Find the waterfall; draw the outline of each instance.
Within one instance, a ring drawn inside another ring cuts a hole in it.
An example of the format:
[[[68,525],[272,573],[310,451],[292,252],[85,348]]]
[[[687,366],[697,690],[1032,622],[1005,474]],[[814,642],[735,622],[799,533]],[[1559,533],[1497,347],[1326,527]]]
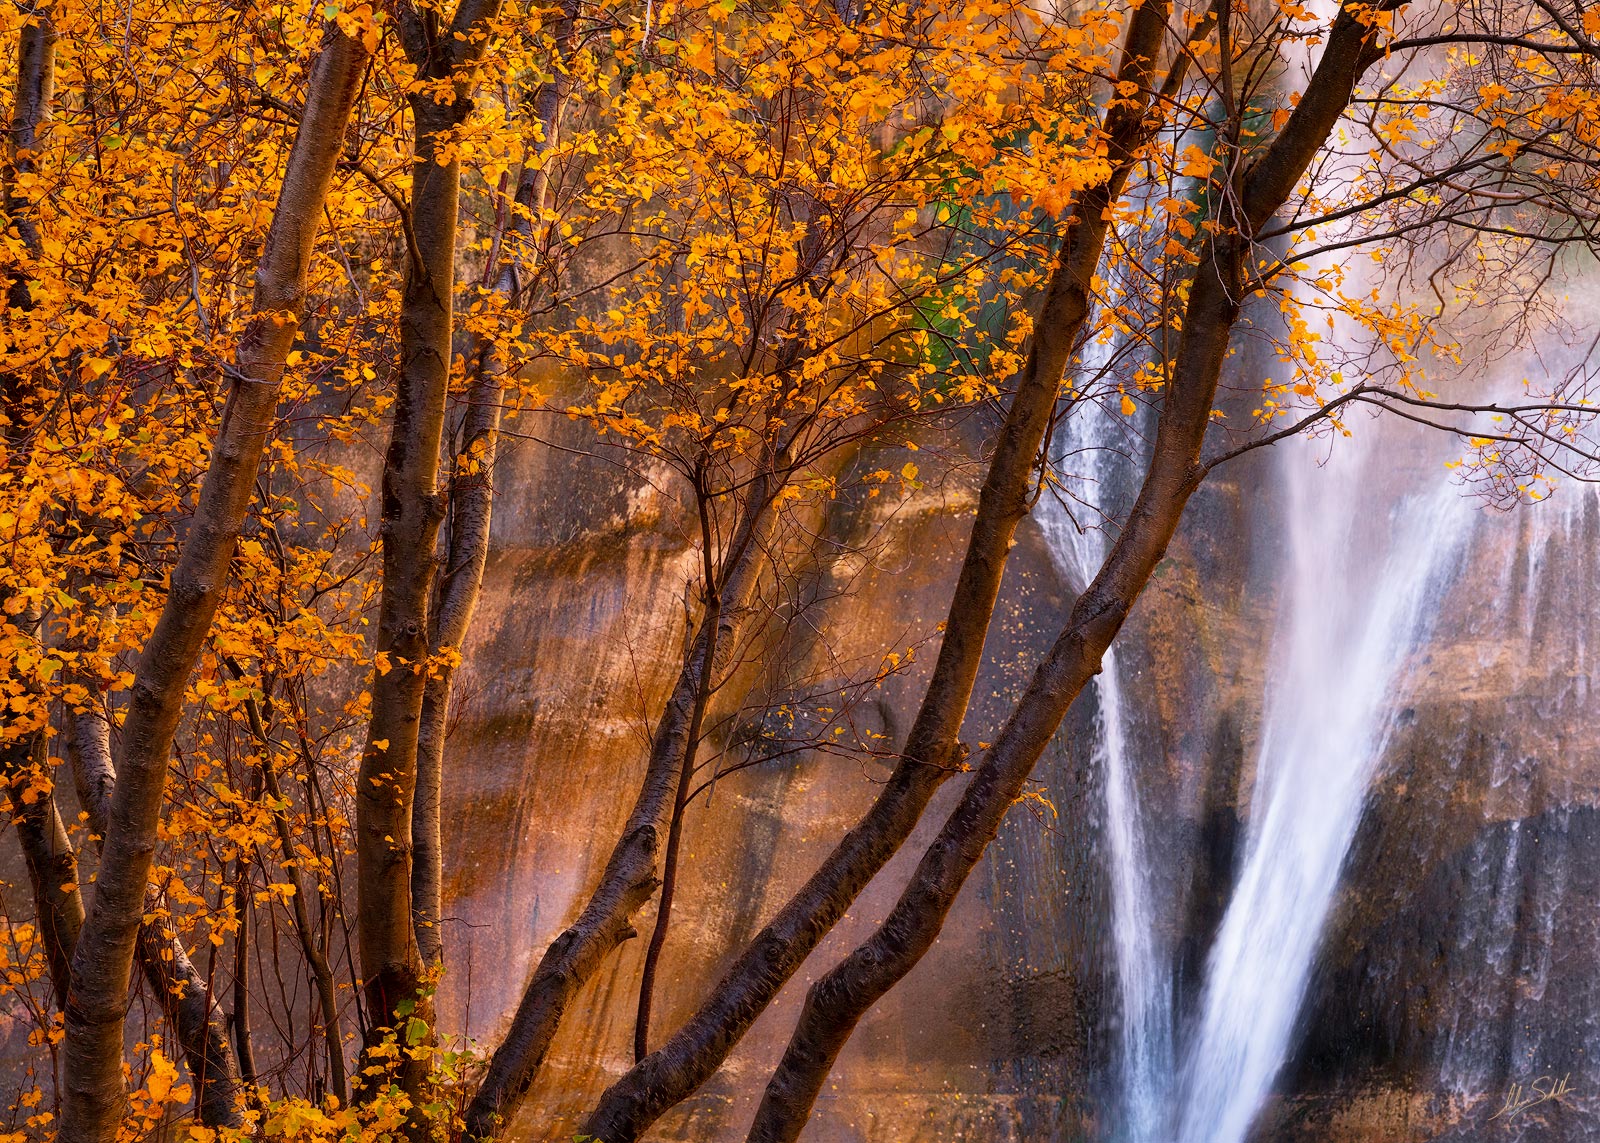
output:
[[[1284,450],[1280,462],[1289,492],[1288,559],[1275,670],[1269,678],[1242,869],[1211,951],[1200,1008],[1185,1051],[1176,1121],[1180,1143],[1242,1143],[1289,1052],[1299,1010],[1344,860],[1357,828],[1368,783],[1385,747],[1406,683],[1405,660],[1428,632],[1437,599],[1472,523],[1470,501],[1444,479],[1433,492],[1403,501],[1387,518],[1370,499],[1381,470],[1357,443],[1341,440],[1320,471],[1307,462],[1316,445],[1304,442]]]
[[[1104,779],[1113,940],[1121,1018],[1117,1060],[1121,1127],[1115,1134],[1129,1143],[1155,1143],[1163,1119],[1172,1060],[1171,985],[1168,951],[1158,945],[1144,820],[1136,790],[1128,740],[1128,716],[1115,649],[1107,649],[1096,682],[1098,712],[1095,760]],[[1117,453],[1111,446],[1114,435],[1125,431],[1126,419],[1107,412],[1091,399],[1078,404],[1053,443],[1064,498],[1083,506],[1089,518],[1077,522],[1062,500],[1048,495],[1041,500],[1037,517],[1055,563],[1075,590],[1082,590],[1099,570],[1111,544],[1097,512],[1108,512],[1106,498]]]

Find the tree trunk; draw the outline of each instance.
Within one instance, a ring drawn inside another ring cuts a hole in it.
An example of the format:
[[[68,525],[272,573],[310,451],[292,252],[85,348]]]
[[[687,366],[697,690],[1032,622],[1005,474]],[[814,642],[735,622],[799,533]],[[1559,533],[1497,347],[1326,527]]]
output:
[[[1356,78],[1372,60],[1371,41],[1377,35],[1342,11],[1306,92],[1286,126],[1231,189],[1245,232],[1224,231],[1210,241],[1193,280],[1172,377],[1166,388],[1154,450],[1136,504],[1097,576],[1075,603],[1066,625],[890,914],[874,935],[811,988],[792,1038],[766,1090],[749,1136],[750,1143],[792,1143],[798,1136],[838,1054],[863,1014],[914,966],[933,943],[957,894],[1023,789],[1029,774],[1073,701],[1100,668],[1101,659],[1170,543],[1187,501],[1205,475],[1200,459],[1218,382],[1244,291],[1243,261],[1252,235],[1281,207],[1348,102]]]
[[[14,785],[10,791],[12,813],[28,868],[40,937],[45,948],[52,989],[58,1007],[64,1010],[69,989],[71,950],[75,947],[84,918],[84,907],[79,889],[76,856],[59,813],[53,792],[37,796],[33,804],[23,804]]]
[[[706,657],[698,683],[679,770],[678,780],[668,821],[667,838],[659,875],[660,891],[655,922],[642,967],[634,1037],[635,1061],[646,1055],[654,982],[670,919],[675,891],[684,815],[693,780],[706,710],[715,684],[718,658],[729,659],[733,634],[730,629],[729,638]],[[697,506],[701,526],[705,584],[717,583],[712,558],[713,536],[711,503],[702,485],[697,483]],[[707,609],[700,622],[703,629],[716,632],[721,625],[722,592],[708,592]]]
[[[465,1116],[465,1132],[468,1139],[488,1140],[513,1116],[543,1062],[568,1004],[618,944],[634,935],[630,919],[656,893],[660,852],[676,798],[681,768],[698,725],[706,679],[720,674],[727,654],[736,643],[764,564],[765,548],[776,522],[772,501],[778,481],[769,475],[751,481],[730,549],[722,559],[721,586],[702,620],[656,729],[641,790],[598,884],[577,920],[551,943],[533,974],[506,1037],[491,1058],[488,1070]]]
[[[607,1143],[631,1143],[661,1115],[704,1083],[863,889],[908,838],[935,791],[959,764],[957,737],[981,663],[983,648],[1017,525],[1028,510],[1035,473],[1061,381],[1089,313],[1091,281],[1103,249],[1108,223],[1104,212],[1125,181],[1146,130],[1149,80],[1164,29],[1164,6],[1152,0],[1136,8],[1117,78],[1137,85],[1138,95],[1120,101],[1107,113],[1104,128],[1113,169],[1106,183],[1086,190],[1075,204],[1031,341],[1028,358],[987,473],[934,669],[899,762],[869,812],[849,831],[815,873],[743,951],[681,1030],[609,1087],[581,1131]]]
[[[50,113],[55,75],[56,37],[51,9],[43,4],[30,13],[19,34],[17,54],[17,78],[10,124],[4,204],[9,223],[15,226],[29,254],[37,257],[41,250],[41,237],[33,206],[16,193],[16,176],[35,171],[39,134]],[[9,307],[26,311],[34,309],[28,276],[14,273],[8,287]]]
[[[437,530],[443,513],[437,483],[451,350],[453,285],[459,166],[434,162],[441,134],[458,125],[453,108],[420,96],[413,102],[416,126],[411,223],[423,264],[409,264],[401,314],[401,360],[393,427],[383,476],[383,583],[377,646],[380,663],[374,683],[367,745],[362,758],[357,796],[359,933],[362,970],[374,1027],[367,1034],[369,1046],[395,1026],[399,1004],[418,1001],[423,976],[411,921],[409,845],[420,714],[428,664],[428,599],[433,580]]]
[[[52,988],[58,1008],[65,1009],[69,986],[71,958],[84,918],[76,855],[59,813],[53,787],[41,789],[40,779],[49,781],[45,728],[40,728],[0,746],[0,772],[28,870],[40,938],[44,946]]]
[[[667,936],[676,889],[679,857],[685,813],[696,767],[697,748],[706,695],[703,691],[697,716],[680,769],[679,780],[669,821],[667,840],[662,862],[661,887],[657,905],[657,913],[641,970],[634,1034],[634,1058],[636,1063],[647,1055],[656,976]],[[709,689],[711,679],[707,678],[705,691]]]
[[[226,1020],[212,998],[204,978],[194,966],[177,934],[153,919],[140,922],[135,953],[147,983],[160,1004],[196,1085],[196,1108],[201,1124],[209,1128],[238,1127],[242,1124],[238,1098],[244,1086],[226,1031]],[[97,711],[69,712],[66,717],[67,752],[79,801],[88,818],[89,830],[103,848],[115,779],[108,722]],[[147,888],[143,912],[157,917],[166,908],[160,892],[152,885]]]
[[[70,973],[70,958],[84,919],[75,854],[59,814],[52,788],[41,792],[34,777],[48,780],[44,726],[0,743],[0,780],[4,781],[30,877],[37,921],[58,1006],[65,1009]],[[37,257],[41,250],[41,237],[33,205],[16,191],[17,177],[33,171],[40,132],[50,113],[55,73],[56,37],[50,8],[42,6],[30,14],[19,33],[16,60],[16,80],[4,174],[3,203],[7,222],[15,227],[29,256]],[[33,403],[27,377],[9,373],[0,379],[0,410],[6,417],[5,435],[9,443],[22,439],[27,431],[27,405]],[[34,309],[28,274],[14,271],[7,286],[8,307],[25,312]],[[16,617],[17,632],[37,635],[42,617],[37,608],[29,607]]]
[[[462,444],[450,485],[446,561],[440,575],[431,645],[436,664],[425,685],[418,735],[417,778],[412,820],[411,909],[422,964],[431,967],[443,964],[442,907],[442,860],[440,815],[446,728],[455,663],[476,607],[488,553],[500,422],[506,364],[485,344],[470,347],[466,357],[471,374],[462,429]],[[545,163],[525,166],[519,176],[508,230],[517,251],[544,225],[539,218],[548,197],[549,173]],[[541,86],[534,99],[535,119],[542,129],[536,153],[545,157],[556,141],[565,86],[557,67],[553,78]],[[520,292],[524,274],[533,267],[518,263],[516,253],[498,268],[492,291],[515,311],[525,307]],[[576,2],[569,0],[555,27],[554,39],[563,55],[575,47]]]
[[[250,1018],[249,965],[248,961],[252,904],[250,893],[249,866],[242,852],[236,861],[236,873],[230,889],[233,905],[238,915],[238,927],[234,938],[233,1009],[230,1017],[236,1057],[242,1082],[249,1090],[256,1087],[258,1074],[254,1058]]]
[[[332,29],[313,67],[305,105],[256,277],[254,315],[239,345],[228,398],[190,531],[182,546],[159,621],[140,657],[124,723],[122,752],[92,904],[75,952],[66,1021],[61,1143],[107,1143],[115,1137],[124,1104],[121,1058],[128,983],[155,845],[171,745],[181,712],[187,680],[202,650],[253,490],[261,453],[271,429],[285,362],[297,330],[318,222],[368,55],[362,42]]]
[[[408,237],[412,243],[400,313],[400,360],[393,422],[383,476],[381,536],[383,560],[377,643],[379,665],[373,683],[367,741],[360,764],[356,808],[359,952],[371,1023],[365,1034],[371,1050],[393,1037],[400,1051],[396,1078],[404,1092],[416,1096],[425,1081],[428,1063],[406,1050],[411,1018],[427,1023],[428,1007],[411,906],[411,842],[421,711],[429,667],[429,604],[434,581],[438,529],[444,513],[438,478],[452,348],[460,163],[439,161],[447,134],[464,122],[471,109],[472,72],[485,47],[484,23],[495,18],[498,0],[462,1],[449,27],[437,27],[432,14],[405,7],[401,14],[401,39],[421,81],[452,81],[453,100],[440,103],[431,89],[411,96],[415,135]],[[382,1084],[362,1084],[363,1097],[381,1090]]]

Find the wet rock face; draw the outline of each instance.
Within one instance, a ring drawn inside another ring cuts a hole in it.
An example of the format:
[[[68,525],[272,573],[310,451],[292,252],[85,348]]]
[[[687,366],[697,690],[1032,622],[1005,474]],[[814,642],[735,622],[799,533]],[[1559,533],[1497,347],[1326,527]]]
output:
[[[450,741],[445,812],[449,972],[441,990],[441,1020],[489,1043],[498,1035],[538,954],[576,914],[617,836],[642,773],[648,728],[678,667],[693,550],[679,505],[634,483],[590,484],[591,467],[549,449],[512,455],[478,622],[464,654],[463,701]],[[937,948],[861,1025],[824,1092],[808,1139],[873,1141],[1043,1139],[1074,1133],[1085,1114],[1082,1079],[1098,1043],[1098,995],[1106,966],[1097,949],[1096,877],[1078,820],[1094,811],[1076,745],[1062,738],[1033,814],[1022,811],[956,908]],[[851,712],[851,733],[884,735],[885,749],[899,744],[915,713],[963,548],[977,489],[968,471],[909,498],[841,499],[820,524],[822,560],[796,563],[791,592],[807,610],[754,653],[718,714],[711,748],[734,762],[777,707],[800,711],[847,675],[875,672],[886,652],[915,648],[913,665],[867,690]],[[653,1043],[687,1018],[726,964],[864,812],[888,771],[888,759],[810,749],[730,774],[689,811],[674,918],[654,1007]],[[741,1138],[810,982],[863,938],[888,909],[960,790],[955,782],[938,796],[916,838],[875,882],[704,1091],[661,1121],[652,1137],[693,1141]],[[629,1065],[643,940],[627,942],[573,1005],[515,1137],[566,1141],[601,1089]],[[1021,528],[966,729],[969,744],[991,737],[1071,604],[1035,526]],[[648,905],[635,926],[648,933],[655,909]]]
[[[1600,519],[1593,493],[1573,489],[1568,504],[1477,522],[1469,556],[1442,602],[1439,628],[1417,655],[1379,776],[1373,785],[1302,1016],[1304,1038],[1280,1081],[1284,1102],[1261,1124],[1257,1138],[1292,1140],[1569,1140],[1600,1136],[1600,943],[1600,813],[1595,792],[1600,773],[1600,742],[1594,734],[1588,651],[1600,633],[1591,598]]]
[[[1304,1092],[1337,1092],[1341,1085],[1389,1076],[1396,1082],[1429,1081],[1439,1097],[1454,1097],[1492,1115],[1517,1083],[1528,1089],[1540,1076],[1571,1077],[1575,1087],[1592,1087],[1600,1064],[1590,1059],[1600,1001],[1591,955],[1597,941],[1596,893],[1600,891],[1600,870],[1591,859],[1600,844],[1600,810],[1559,809],[1483,827],[1369,926],[1361,926],[1361,943],[1335,939],[1318,986],[1294,1084]],[[1358,927],[1353,917],[1344,922],[1347,932]]]
[[[1444,617],[1411,663],[1302,1014],[1300,1036],[1255,1139],[1415,1141],[1470,1138],[1510,1089],[1559,1066],[1577,1077],[1596,1052],[1595,931],[1598,766],[1588,725],[1587,649],[1600,635],[1585,601],[1600,544],[1600,516],[1591,497],[1550,525],[1517,515],[1482,529],[1441,605]],[[452,952],[440,1002],[445,1021],[491,1043],[537,954],[574,917],[617,835],[641,774],[649,724],[679,664],[692,551],[680,506],[637,480],[595,481],[592,467],[553,450],[515,454],[478,623],[467,651],[446,810]],[[1039,764],[1034,791],[989,850],[932,954],[863,1021],[825,1089],[807,1139],[818,1141],[1103,1139],[1118,1020],[1094,694],[1090,689]],[[1150,808],[1152,856],[1180,1032],[1197,1005],[1207,954],[1246,844],[1263,698],[1269,684],[1281,524],[1270,465],[1247,460],[1205,485],[1117,645],[1140,795]],[[808,612],[754,654],[712,743],[734,759],[780,703],[799,708],[843,668],[916,645],[914,667],[890,676],[851,712],[858,727],[897,745],[913,718],[974,505],[974,479],[961,472],[905,502],[839,500],[818,527],[828,556],[796,569]],[[654,1043],[691,1013],[719,972],[861,814],[888,770],[884,759],[805,750],[728,776],[689,814],[678,903],[655,1006]],[[866,935],[888,908],[958,791],[954,782],[937,799],[917,837],[875,883],[705,1089],[658,1124],[653,1139],[740,1139],[809,983]],[[627,943],[576,1002],[515,1135],[526,1140],[566,1140],[601,1089],[628,1066],[642,940]],[[1064,617],[1072,596],[1039,528],[1021,527],[964,736],[973,745],[992,736]],[[1520,1110],[1514,1139],[1573,1138],[1571,1099]]]

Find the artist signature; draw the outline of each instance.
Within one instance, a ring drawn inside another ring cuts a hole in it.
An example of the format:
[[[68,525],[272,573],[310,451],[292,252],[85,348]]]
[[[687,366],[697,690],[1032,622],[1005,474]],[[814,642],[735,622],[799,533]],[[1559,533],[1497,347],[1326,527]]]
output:
[[[1534,1080],[1526,1087],[1519,1083],[1512,1084],[1507,1094],[1504,1104],[1491,1120],[1503,1118],[1509,1120],[1528,1109],[1543,1103],[1558,1100],[1570,1091],[1570,1074],[1557,1079],[1552,1076],[1542,1076]]]

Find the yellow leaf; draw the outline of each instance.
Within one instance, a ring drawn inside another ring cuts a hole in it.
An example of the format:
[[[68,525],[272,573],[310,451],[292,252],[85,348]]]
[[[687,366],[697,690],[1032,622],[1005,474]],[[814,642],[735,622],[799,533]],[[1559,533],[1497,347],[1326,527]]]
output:
[[[1131,416],[1135,413],[1137,408],[1135,403],[1130,396],[1124,393],[1121,399],[1121,413],[1126,416]]]
[[[1181,157],[1180,173],[1185,176],[1203,179],[1209,177],[1216,164],[1214,160],[1197,146],[1191,144],[1184,151]]]
[[[188,1099],[190,1094],[189,1084],[177,1085],[178,1072],[175,1065],[157,1049],[151,1052],[151,1073],[147,1083],[147,1087],[152,1103],[159,1105],[171,1100],[184,1101]]]

